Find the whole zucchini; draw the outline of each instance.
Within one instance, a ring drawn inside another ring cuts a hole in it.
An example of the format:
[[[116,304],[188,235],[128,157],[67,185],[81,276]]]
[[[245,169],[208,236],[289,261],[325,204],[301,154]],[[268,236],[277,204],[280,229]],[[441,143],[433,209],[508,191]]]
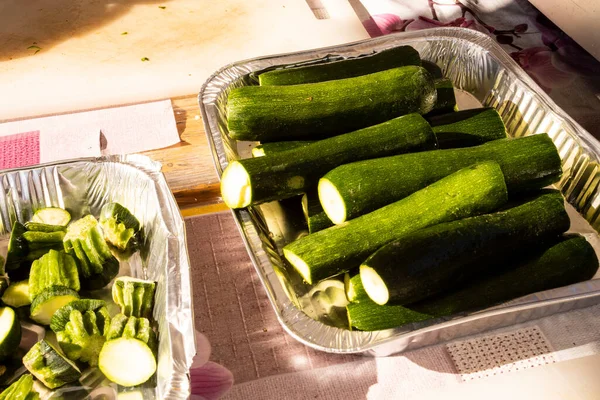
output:
[[[512,194],[528,190],[538,189],[556,182],[562,174],[561,159],[554,144],[546,133],[515,139],[503,139],[468,148],[440,150],[394,156],[356,162],[340,166],[326,173],[318,183],[319,197],[324,210],[332,221],[338,224],[394,202],[460,169],[477,162],[492,160],[499,164],[504,174],[508,191]]]
[[[321,139],[378,124],[396,117],[415,112],[425,114],[433,108],[436,100],[436,93],[433,79],[425,69],[417,66],[406,66],[357,77],[316,83],[286,86],[248,86],[232,89],[228,96],[227,111],[229,136],[234,139],[266,142],[271,141],[306,139]]]
[[[361,330],[369,331],[387,329],[410,323],[488,307],[516,298],[537,292],[564,286],[591,279],[598,270],[598,260],[594,250],[584,237],[568,235],[562,238],[559,243],[546,250],[530,256],[524,260],[517,262],[515,267],[483,279],[473,281],[461,288],[451,292],[407,306],[393,305],[379,305],[367,299],[363,299],[358,303],[351,303],[347,305],[348,316],[351,326]],[[505,258],[501,263],[507,263]]]
[[[307,146],[293,149],[266,157],[244,159],[231,162],[224,171],[221,180],[221,191],[224,202],[231,208],[242,208],[252,204],[282,199],[303,193],[316,186],[319,178],[328,171],[344,163],[371,158],[414,151],[428,150],[436,148],[436,139],[429,125],[421,115],[415,113],[399,117],[380,124],[342,135],[318,141]]]
[[[400,46],[395,48],[389,49],[368,56],[343,60],[325,64],[312,65],[299,67],[278,69],[262,73],[258,77],[261,86],[274,85],[293,85],[334,80],[359,76],[398,67],[409,65],[420,66],[421,62],[419,54],[415,49],[409,46]]]
[[[522,204],[503,211],[435,225],[404,236],[385,245],[369,257],[360,267],[361,281],[370,298],[378,304],[410,304],[440,293],[450,285],[457,285],[470,278],[487,273],[490,264],[507,252],[519,252],[546,240],[555,237],[569,229],[570,221],[564,206],[564,199],[559,191],[553,190],[541,194]]]
[[[296,240],[283,248],[284,256],[309,284],[346,271],[359,266],[367,257],[380,247],[399,237],[416,230],[439,223],[463,218],[496,210],[507,201],[507,193],[503,175],[498,164],[494,162],[484,162],[460,170],[401,200],[342,225],[329,228]]]

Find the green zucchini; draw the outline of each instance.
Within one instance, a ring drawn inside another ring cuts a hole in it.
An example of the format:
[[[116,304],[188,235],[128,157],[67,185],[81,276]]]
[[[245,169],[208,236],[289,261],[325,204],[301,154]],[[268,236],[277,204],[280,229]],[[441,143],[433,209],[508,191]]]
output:
[[[32,374],[49,388],[53,389],[78,380],[81,376],[81,372],[77,366],[66,358],[56,349],[44,339],[36,343],[23,358],[23,364]]]
[[[345,164],[330,171],[318,182],[319,197],[324,210],[331,220],[337,224],[377,209],[403,198],[437,180],[471,164],[487,160],[496,161],[501,166],[509,193],[513,194],[525,191],[538,189],[556,182],[562,174],[561,159],[554,144],[546,133],[515,139],[501,139],[478,146],[467,148],[440,150],[394,156]]]
[[[221,176],[221,191],[224,202],[231,208],[241,208],[267,201],[278,200],[300,194],[314,187],[322,175],[333,168],[344,163],[406,152],[433,149],[437,146],[435,136],[425,119],[420,114],[408,114],[380,124],[342,135],[318,141],[302,148],[298,148],[268,156],[231,161]]]
[[[97,310],[81,311],[77,309],[72,309],[69,314],[69,318],[62,330],[55,331],[58,342],[61,348],[69,359],[75,361],[79,361],[87,363],[91,366],[97,366],[99,354],[105,342],[105,334],[108,330],[110,323],[110,317],[105,305]],[[54,321],[55,313],[52,319]]]
[[[71,216],[69,212],[63,209],[56,207],[47,207],[38,210],[35,212],[30,222],[52,225],[66,226],[71,220]]]
[[[293,85],[320,82],[340,79],[360,76],[376,72],[408,65],[413,65],[417,66],[421,65],[419,53],[413,48],[409,46],[401,46],[384,50],[372,55],[356,58],[347,59],[330,63],[278,69],[262,73],[258,75],[260,86],[275,85]]]
[[[500,273],[470,282],[463,287],[439,296],[406,306],[394,305],[379,305],[369,300],[347,304],[348,317],[352,326],[358,329],[367,331],[387,329],[414,322],[490,307],[509,300],[537,292],[564,286],[591,279],[598,269],[598,261],[594,249],[582,236],[563,236],[559,243],[546,250],[530,256],[519,262],[513,259],[514,267],[504,270]],[[502,258],[498,264],[507,264],[506,258]],[[522,254],[515,256],[521,258]]]
[[[79,274],[82,288],[92,290],[100,289],[107,285],[118,273],[119,269],[119,262],[113,255],[105,240],[97,220],[91,214],[86,216],[74,222],[69,225],[63,242],[65,251],[78,260]]]
[[[65,330],[65,326],[69,321],[71,312],[76,311],[83,313],[90,311],[94,312],[99,319],[97,323],[106,328],[107,329],[101,329],[103,335],[105,334],[110,323],[110,317],[107,310],[105,301],[96,299],[78,299],[70,302],[57,310],[51,318],[50,328],[55,332],[59,332]]]
[[[39,395],[33,388],[33,379],[32,375],[28,374],[24,374],[16,381],[12,384],[0,394],[0,400],[39,400]]]
[[[116,279],[112,288],[112,297],[115,304],[119,305],[123,314],[129,316],[151,318],[153,309],[155,288],[155,282],[123,276]]]
[[[2,302],[12,307],[16,308],[28,305],[30,305],[31,301],[29,291],[29,284],[28,280],[25,280],[17,282],[11,283],[2,296]]]
[[[315,142],[316,141],[284,141],[282,142],[272,142],[262,143],[252,149],[252,153],[253,157],[259,157],[267,155],[271,155],[277,153],[306,146]]]
[[[323,210],[318,198],[317,190],[313,189],[303,195],[302,200],[302,208],[307,223],[309,234],[331,227],[333,224]]]
[[[437,137],[440,149],[475,146],[490,141],[507,138],[507,134],[505,126],[501,117],[497,111],[492,107],[485,108],[465,110],[447,114],[432,116],[428,116],[427,119]]]
[[[12,227],[8,245],[8,249],[5,264],[5,270],[9,271],[19,269],[29,250],[27,242],[23,236],[27,231],[26,227],[18,221],[15,221]]]
[[[20,322],[18,316],[12,308],[8,307],[0,307],[0,360],[4,360],[11,355],[18,349],[22,335]]]
[[[456,111],[456,101],[454,89],[454,86],[451,80],[447,78],[443,78],[441,79],[436,79],[434,83],[437,95],[436,101],[433,109],[426,115],[427,117],[440,114],[447,113],[451,113]]]
[[[360,274],[363,286],[371,299],[378,304],[410,304],[437,294],[445,290],[450,282],[454,286],[472,277],[486,273],[489,265],[500,256],[508,252],[519,252],[555,237],[569,229],[570,221],[564,206],[564,200],[559,191],[551,191],[539,195],[523,204],[498,212],[435,225],[404,236],[385,245],[372,254],[360,267]]]
[[[422,60],[421,62],[421,66],[429,72],[432,77],[436,80],[439,80],[444,78],[443,72],[439,66],[433,62],[426,60]]]
[[[49,252],[39,259],[34,261],[31,268],[29,282],[29,293],[32,300],[36,298],[42,291],[51,286],[63,286],[76,291],[80,291],[80,281],[76,263],[74,259],[69,255],[61,251],[50,250]]]
[[[406,66],[362,76],[318,83],[284,86],[248,86],[232,89],[228,96],[227,109],[229,136],[233,139],[265,142],[270,141],[313,139],[321,139],[378,124],[396,117],[411,113],[427,113],[433,108],[436,98],[436,93],[433,80],[427,71],[417,66]]]
[[[104,239],[119,250],[124,251],[130,247],[135,245],[135,237],[140,230],[141,225],[137,218],[125,207],[118,203],[106,203],[102,208],[99,221],[103,231]]]
[[[397,238],[416,230],[436,224],[494,211],[507,201],[507,193],[503,175],[498,164],[494,162],[485,162],[462,169],[399,201],[339,226],[335,226],[301,238],[283,247],[284,256],[309,284],[359,266],[367,257],[380,247]]]
[[[28,231],[23,233],[23,237],[29,244],[31,249],[31,244],[36,243],[42,243],[45,245],[49,245],[57,243],[62,243],[65,233],[64,231],[45,232],[39,231]]]
[[[35,222],[30,221],[25,224],[26,229],[29,231],[48,232],[48,233],[53,232],[65,231],[66,230],[66,226],[58,225],[52,225],[43,223]]]
[[[30,318],[42,325],[49,325],[52,317],[57,310],[74,300],[78,300],[79,296],[77,292],[67,287],[61,286],[50,286],[42,291],[42,292],[33,299],[30,310]]]
[[[367,293],[364,289],[360,276],[360,273],[352,273],[346,272],[344,278],[344,286],[346,297],[349,302],[359,302],[365,299],[370,300]]]

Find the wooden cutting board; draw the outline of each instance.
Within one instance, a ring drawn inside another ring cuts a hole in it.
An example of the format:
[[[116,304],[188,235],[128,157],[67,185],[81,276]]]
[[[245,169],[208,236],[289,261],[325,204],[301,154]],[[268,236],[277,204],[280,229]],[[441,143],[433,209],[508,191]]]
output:
[[[326,5],[335,7],[330,14],[331,19],[317,20],[304,0],[174,0],[170,1],[136,0],[83,0],[75,2],[68,0],[39,0],[35,1],[5,0],[0,3],[0,120],[108,106],[197,93],[208,76],[225,64],[247,58],[340,44],[363,39],[368,36],[346,0],[327,0]]]

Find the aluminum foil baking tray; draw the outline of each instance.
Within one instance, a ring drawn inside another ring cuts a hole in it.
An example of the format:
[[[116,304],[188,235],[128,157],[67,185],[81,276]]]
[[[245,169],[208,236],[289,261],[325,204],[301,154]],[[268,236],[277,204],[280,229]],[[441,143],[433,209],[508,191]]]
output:
[[[145,237],[140,250],[126,262],[122,262],[119,275],[127,275],[157,281],[153,316],[158,325],[159,344],[157,374],[149,383],[133,389],[125,389],[107,381],[97,369],[89,369],[84,372],[80,381],[52,392],[47,390],[42,393],[42,399],[60,397],[78,399],[89,398],[116,399],[119,392],[138,391],[143,399],[187,399],[190,395],[189,371],[195,352],[194,329],[189,260],[186,245],[184,224],[178,208],[162,174],[160,164],[140,155],[127,155],[73,160],[27,168],[0,171],[0,247],[0,251],[4,256],[10,229],[15,219],[23,223],[29,220],[36,209],[53,206],[66,208],[75,219],[90,213],[98,217],[101,207],[108,202],[119,202],[132,211],[141,222]],[[24,323],[21,347],[28,348],[45,334],[42,328]],[[98,292],[102,298],[110,299],[110,287]]]
[[[199,102],[216,169],[220,176],[230,160],[250,157],[251,142],[236,142],[228,138],[225,109],[228,92],[233,88],[257,83],[253,76],[255,72],[279,67],[331,62],[346,58],[365,57],[392,47],[410,45],[419,51],[422,59],[436,63],[455,84],[459,109],[484,105],[496,108],[501,115],[511,136],[517,137],[539,133],[548,133],[556,145],[563,161],[564,177],[556,184],[567,200],[572,223],[571,230],[585,235],[598,252],[600,241],[596,232],[600,226],[599,165],[600,143],[557,106],[539,86],[488,36],[471,30],[454,28],[438,28],[421,31],[401,33],[339,46],[288,54],[258,58],[234,63],[219,70],[208,79],[199,94]],[[254,265],[280,322],[291,336],[313,348],[334,353],[368,353],[374,355],[387,355],[549,315],[600,303],[600,280],[596,279],[527,296],[497,307],[473,313],[406,325],[395,329],[373,332],[352,331],[337,327],[344,316],[335,308],[322,307],[311,300],[318,297],[318,288],[306,287],[281,256],[281,247],[305,233],[299,208],[294,206],[294,199],[232,211]],[[334,288],[340,284],[333,281],[328,284]]]

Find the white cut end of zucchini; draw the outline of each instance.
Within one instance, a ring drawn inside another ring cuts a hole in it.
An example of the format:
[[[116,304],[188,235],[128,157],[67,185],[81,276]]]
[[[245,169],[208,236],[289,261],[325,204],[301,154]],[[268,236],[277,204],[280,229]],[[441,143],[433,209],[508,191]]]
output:
[[[263,148],[261,147],[256,147],[252,149],[252,154],[254,158],[265,156],[265,153]]]
[[[353,301],[356,295],[356,293],[354,287],[351,282],[351,277],[349,273],[344,274],[344,290],[348,301],[351,302]]]
[[[14,334],[14,325],[19,323],[19,322],[13,309],[9,307],[0,308],[0,348],[2,345],[10,335]]]
[[[305,193],[302,197],[301,202],[303,213],[307,222],[308,222],[309,217],[308,214],[308,199],[306,194]]]
[[[228,166],[223,173],[221,181],[221,193],[224,201],[229,208],[241,208],[249,206],[252,200],[252,189],[249,175],[241,163],[233,160]]]
[[[344,200],[335,186],[328,180],[323,178],[319,180],[318,189],[319,200],[324,211],[330,220],[337,225],[346,221],[346,208]]]
[[[365,265],[360,265],[360,275],[363,286],[369,297],[376,303],[380,305],[384,305],[388,302],[389,298],[389,292],[386,285],[377,272],[372,268]]]
[[[71,216],[69,212],[63,209],[56,207],[48,207],[46,208],[42,208],[35,212],[32,218],[32,222],[42,223],[50,225],[66,226],[71,220]]]
[[[33,320],[43,325],[50,325],[52,317],[56,311],[72,301],[79,299],[75,296],[69,295],[60,295],[51,298],[46,301],[38,306],[32,312],[30,316]]]
[[[293,253],[288,250],[284,249],[284,256],[292,265],[302,277],[308,284],[312,284],[312,279],[309,266],[299,257]]]
[[[110,380],[122,386],[128,387],[140,385],[148,380],[156,371],[156,361],[150,348],[143,342],[139,340],[130,338],[119,338],[105,343],[99,355],[99,367],[103,374]]]

